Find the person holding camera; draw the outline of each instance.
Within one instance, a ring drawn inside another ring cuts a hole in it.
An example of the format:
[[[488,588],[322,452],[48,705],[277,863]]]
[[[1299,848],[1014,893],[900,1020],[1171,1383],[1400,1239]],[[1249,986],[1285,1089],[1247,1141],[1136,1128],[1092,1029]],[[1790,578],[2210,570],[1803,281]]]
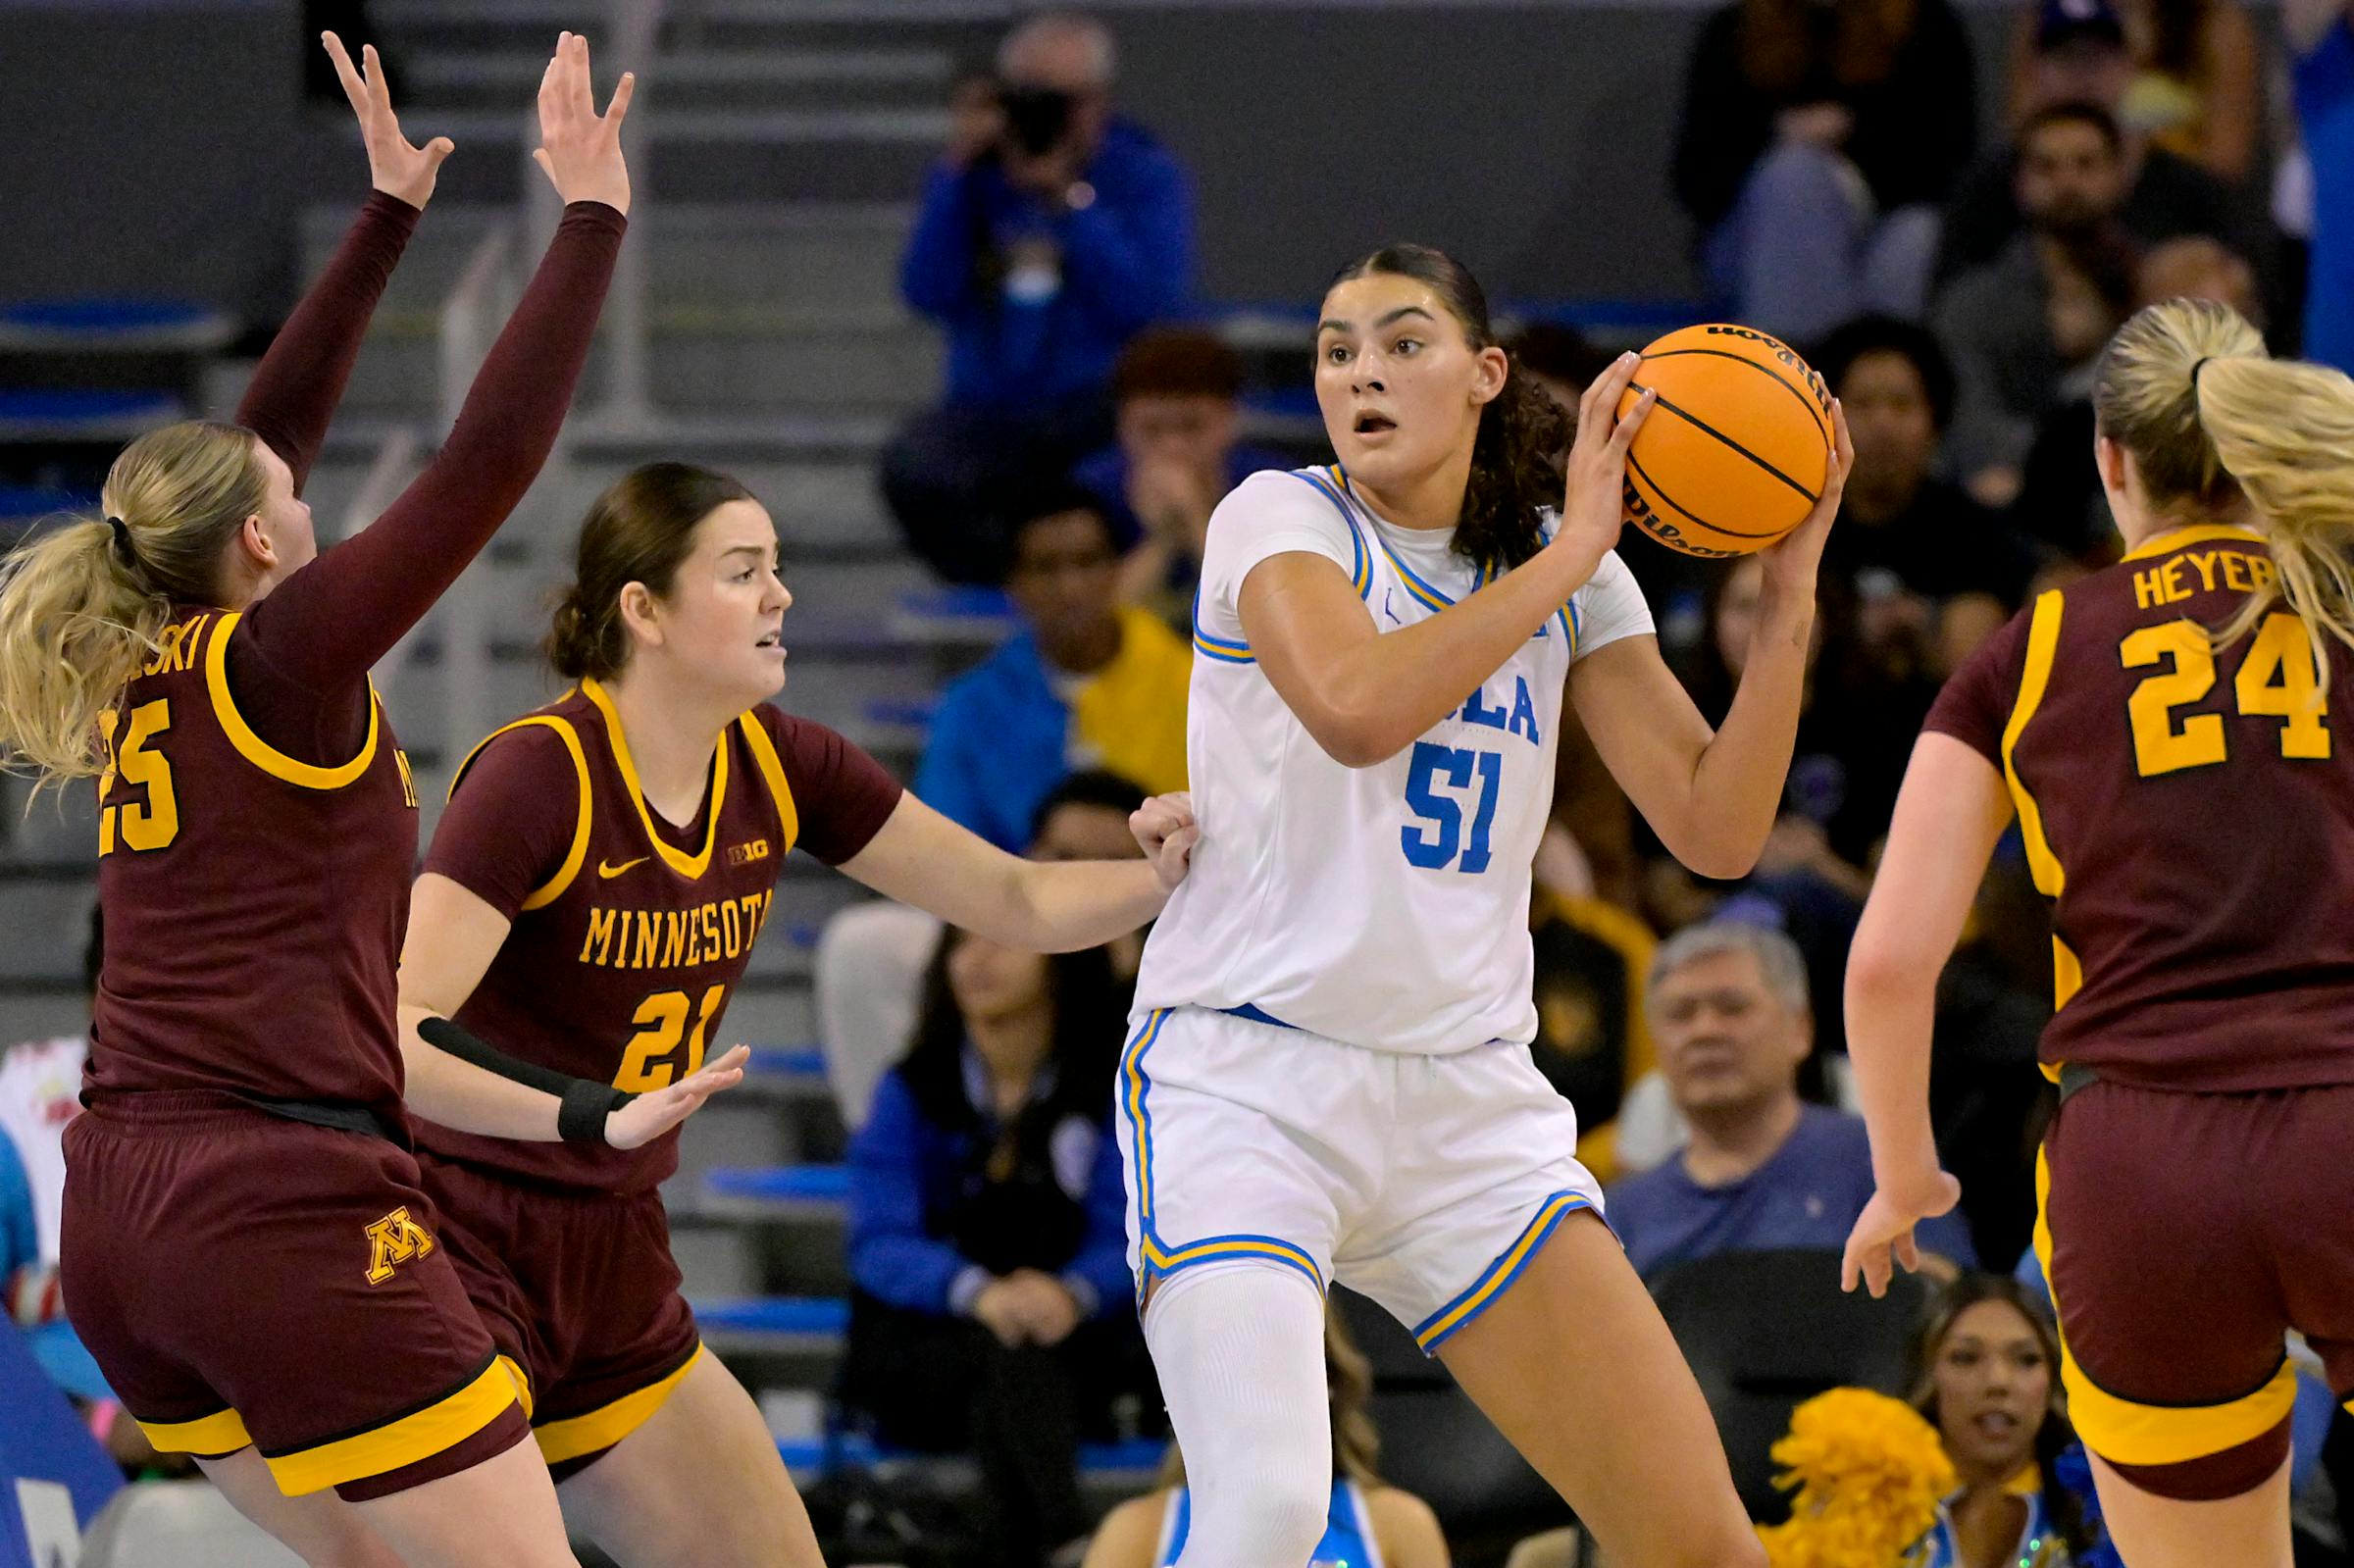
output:
[[[948,382],[944,403],[916,417],[892,442],[882,465],[884,494],[913,549],[951,582],[995,583],[1005,569],[1006,499],[1036,474],[1060,472],[1112,435],[1106,388],[1113,361],[1131,335],[1178,309],[1189,291],[1195,261],[1193,193],[1184,168],[1149,132],[1112,110],[1113,45],[1102,24],[1072,12],[1032,18],[1004,38],[994,76],[970,78],[956,90],[949,145],[931,177],[901,264],[900,289],[909,306],[942,325],[948,336]]]

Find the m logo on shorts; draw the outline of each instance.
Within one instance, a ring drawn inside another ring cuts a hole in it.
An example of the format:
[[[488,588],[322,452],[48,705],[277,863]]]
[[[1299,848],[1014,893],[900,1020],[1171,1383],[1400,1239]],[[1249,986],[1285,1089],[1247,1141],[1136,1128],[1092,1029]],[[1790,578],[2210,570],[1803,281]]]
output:
[[[380,1285],[392,1278],[398,1265],[430,1253],[436,1245],[430,1234],[412,1218],[404,1205],[365,1227],[371,1249],[367,1277],[371,1285]]]

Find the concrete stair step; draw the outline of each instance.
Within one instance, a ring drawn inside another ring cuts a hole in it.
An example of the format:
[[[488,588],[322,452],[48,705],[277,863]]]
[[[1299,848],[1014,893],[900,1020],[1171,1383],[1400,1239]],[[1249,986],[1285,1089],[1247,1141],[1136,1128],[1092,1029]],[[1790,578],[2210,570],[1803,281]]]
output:
[[[785,300],[809,314],[845,307],[896,307],[896,263],[914,217],[906,201],[854,202],[684,201],[666,192],[648,207],[631,241],[646,246],[652,299],[706,307],[729,299],[759,304]],[[486,232],[514,214],[513,204],[456,200],[438,194],[395,272],[379,314],[379,322],[439,307]],[[301,222],[302,276],[314,278],[333,252],[351,221],[351,208],[323,203],[306,209]]]
[[[937,107],[946,97],[956,68],[956,54],[946,48],[819,47],[798,49],[671,50],[640,72],[641,103],[666,115],[680,110],[752,108]],[[406,61],[406,92],[411,110],[429,121],[447,108],[505,112],[532,102],[548,57],[544,48],[463,51],[420,50]],[[598,75],[610,79],[618,69],[607,64]]]

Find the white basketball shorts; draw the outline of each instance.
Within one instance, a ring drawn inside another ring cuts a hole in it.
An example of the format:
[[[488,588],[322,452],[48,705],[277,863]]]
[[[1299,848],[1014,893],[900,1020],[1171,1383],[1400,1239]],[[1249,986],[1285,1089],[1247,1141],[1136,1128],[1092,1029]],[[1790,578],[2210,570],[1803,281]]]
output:
[[[1216,1011],[1188,1007],[1138,1013],[1120,1063],[1116,1119],[1128,1189],[1129,1260],[1143,1294],[1155,1281],[1208,1262],[1257,1258],[1301,1270],[1322,1291],[1335,1279],[1371,1297],[1411,1330],[1429,1354],[1503,1292],[1567,1214],[1604,1207],[1597,1183],[1575,1157],[1575,1112],[1535,1068],[1526,1045],[1499,1041],[1445,1056],[1387,1053]]]

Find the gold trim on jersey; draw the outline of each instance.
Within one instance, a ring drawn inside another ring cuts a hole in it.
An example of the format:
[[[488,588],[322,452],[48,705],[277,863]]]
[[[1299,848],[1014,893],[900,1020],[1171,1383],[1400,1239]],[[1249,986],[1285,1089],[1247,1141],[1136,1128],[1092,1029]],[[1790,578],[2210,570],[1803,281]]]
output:
[[[688,1359],[671,1373],[582,1416],[547,1421],[534,1428],[534,1436],[545,1463],[556,1464],[614,1446],[651,1417],[706,1352],[699,1343]]]
[[[737,719],[752,757],[770,791],[778,809],[782,838],[778,856],[790,853],[797,839],[797,809],[780,758],[771,737],[755,712],[747,711]]]
[[[136,1424],[158,1452],[192,1454],[208,1458],[225,1456],[251,1444],[252,1441],[237,1411],[226,1408],[212,1415],[188,1422],[155,1423],[139,1420]]]
[[[550,714],[536,714],[512,722],[489,733],[469,752],[453,775],[448,793],[451,798],[476,760],[491,741],[512,731],[534,726],[546,727],[560,735],[574,765],[579,787],[575,831],[565,861],[551,879],[525,898],[519,908],[536,911],[559,897],[577,877],[585,861],[591,835],[593,798],[590,771],[574,726],[565,718]]]
[[[514,1388],[517,1400],[528,1420],[533,1414],[534,1398],[529,1376],[523,1367],[511,1357],[502,1352],[494,1356],[494,1364],[506,1373]]]
[[[2257,1439],[2288,1417],[2295,1399],[2296,1375],[2287,1359],[2264,1385],[2243,1396],[2210,1405],[2153,1405],[2125,1398],[2098,1386],[2073,1359],[2064,1326],[2059,1333],[2062,1381],[2068,1396],[2070,1420],[2089,1449],[2112,1463],[2138,1466],[2171,1465],[2213,1456]],[[2036,1169],[2037,1213],[2032,1235],[2033,1249],[2049,1283],[2054,1241],[2049,1220],[2051,1174],[2047,1152],[2039,1148]]]
[[[2261,535],[2244,528],[2228,525],[2195,525],[2166,531],[2153,536],[2124,554],[2122,560],[2132,561],[2166,553],[2194,544],[2223,540],[2260,545],[2265,542]]]
[[[363,777],[376,755],[382,725],[382,702],[371,682],[369,687],[369,714],[367,734],[358,755],[339,767],[328,768],[302,762],[273,748],[252,730],[235,706],[228,682],[227,657],[230,634],[241,619],[241,612],[224,612],[205,651],[205,678],[214,711],[227,737],[243,757],[268,775],[304,787],[323,791],[346,787]]]
[[[728,751],[724,732],[714,753],[710,777],[706,835],[701,850],[691,856],[670,844],[656,831],[618,712],[600,683],[584,679],[580,688],[599,710],[605,724],[610,748],[621,773],[625,788],[653,849],[673,871],[691,880],[699,879],[709,867],[714,851],[729,777]]]
[[[281,1492],[297,1497],[344,1483],[381,1475],[439,1454],[481,1432],[519,1400],[511,1374],[494,1358],[469,1382],[430,1405],[366,1432],[287,1453],[263,1455]]]
[[[2014,754],[2021,735],[2036,712],[2046,692],[2054,665],[2064,607],[2063,592],[2054,588],[2038,596],[2033,609],[2020,688],[2001,739],[2001,756],[2006,781],[2019,814],[2024,846],[2034,885],[2046,898],[2058,898],[2065,888],[2065,871],[2047,838],[2039,806],[2018,773]]]

